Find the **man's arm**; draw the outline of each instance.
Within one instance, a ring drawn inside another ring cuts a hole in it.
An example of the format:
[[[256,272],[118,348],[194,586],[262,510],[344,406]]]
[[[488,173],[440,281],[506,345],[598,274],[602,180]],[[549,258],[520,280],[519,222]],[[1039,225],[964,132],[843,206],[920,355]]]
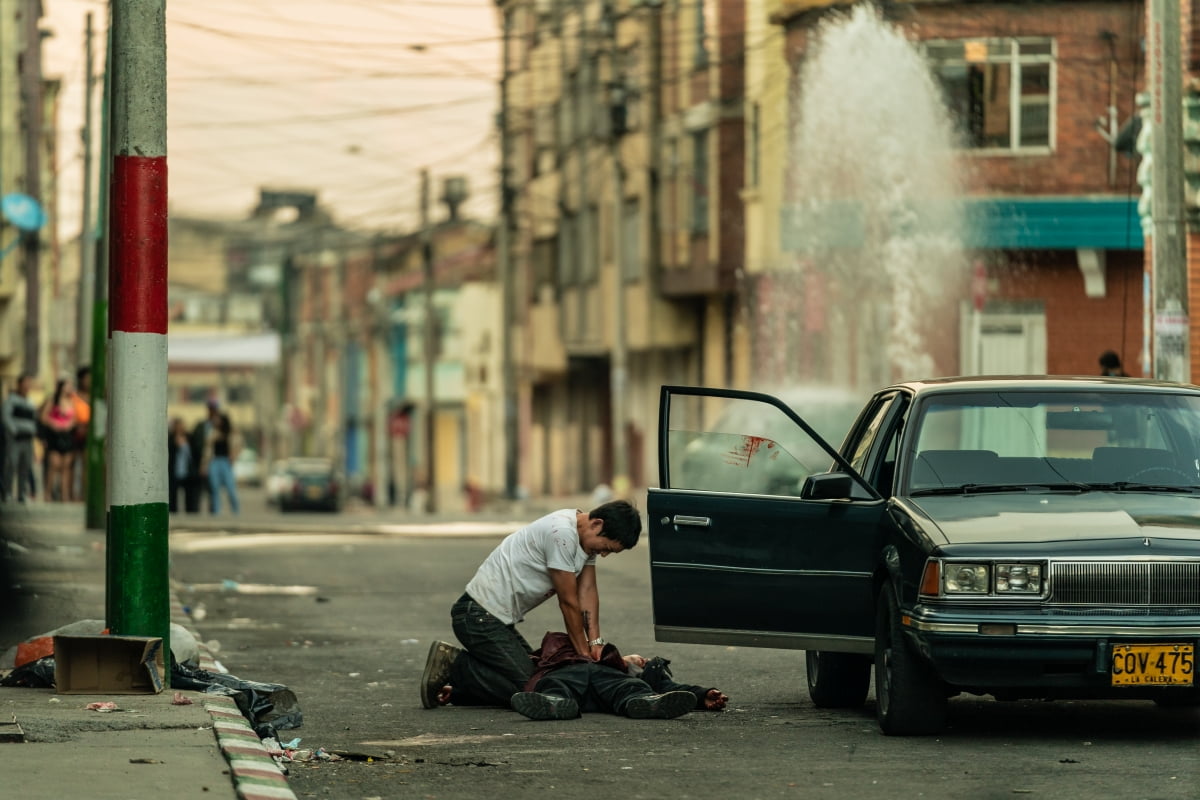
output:
[[[587,644],[588,638],[585,632],[583,613],[580,603],[580,593],[576,577],[573,573],[565,570],[550,569],[549,573],[556,593],[568,636],[574,648],[578,654],[591,657]]]
[[[577,579],[579,600],[582,611],[585,640],[589,642],[601,637],[598,611],[599,599],[594,565],[586,565]],[[600,645],[593,648],[589,648],[593,659],[599,659],[604,645]]]

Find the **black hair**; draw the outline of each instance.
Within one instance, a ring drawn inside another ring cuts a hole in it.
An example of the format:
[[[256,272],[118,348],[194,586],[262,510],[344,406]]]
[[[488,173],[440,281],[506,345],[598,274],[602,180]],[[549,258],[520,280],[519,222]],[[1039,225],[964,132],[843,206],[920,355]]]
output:
[[[57,405],[61,403],[64,391],[67,381],[64,379],[58,379],[53,397],[53,404]]]
[[[1116,352],[1112,350],[1107,350],[1099,356],[1099,363],[1101,367],[1112,369],[1120,368],[1121,364],[1120,359]]]
[[[81,365],[76,372],[76,382],[77,386],[82,383],[85,379],[90,377],[91,373],[91,367],[88,365]]]
[[[604,523],[599,535],[618,542],[627,550],[632,548],[637,544],[642,528],[640,513],[630,502],[622,500],[615,500],[603,504],[591,510],[588,515],[589,519],[600,519]]]

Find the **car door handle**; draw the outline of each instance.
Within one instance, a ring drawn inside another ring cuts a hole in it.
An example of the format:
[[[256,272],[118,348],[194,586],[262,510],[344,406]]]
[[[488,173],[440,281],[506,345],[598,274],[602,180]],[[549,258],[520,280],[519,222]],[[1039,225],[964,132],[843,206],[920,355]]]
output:
[[[675,525],[685,526],[708,527],[712,526],[710,517],[682,515],[675,515],[672,520]]]

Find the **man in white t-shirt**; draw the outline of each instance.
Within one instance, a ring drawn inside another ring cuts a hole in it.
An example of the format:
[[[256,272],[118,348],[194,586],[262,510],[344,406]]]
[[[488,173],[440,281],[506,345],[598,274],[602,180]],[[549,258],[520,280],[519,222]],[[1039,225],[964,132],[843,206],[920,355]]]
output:
[[[636,546],[642,527],[639,512],[628,502],[621,500],[605,503],[586,513],[573,508],[555,511],[506,537],[485,560],[451,610],[453,629],[465,651],[444,642],[433,642],[421,680],[421,698],[424,708],[437,708],[439,692],[447,685],[451,686],[450,701],[456,704],[507,706],[512,695],[520,690],[533,673],[532,649],[515,627],[529,611],[556,595],[570,642],[578,653],[597,660],[605,643],[600,635],[595,562],[597,556],[604,557]]]

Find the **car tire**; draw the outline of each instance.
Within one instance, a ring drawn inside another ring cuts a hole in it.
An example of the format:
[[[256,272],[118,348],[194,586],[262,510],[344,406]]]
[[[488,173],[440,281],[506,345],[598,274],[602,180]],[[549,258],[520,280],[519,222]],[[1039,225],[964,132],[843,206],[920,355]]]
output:
[[[891,589],[885,586],[880,593],[877,604],[875,650],[875,684],[877,721],[884,734],[899,736],[938,734],[945,726],[948,707],[948,696],[944,685],[904,638],[897,602]]]
[[[860,708],[865,702],[870,683],[872,661],[869,656],[817,651],[806,651],[806,669],[809,697],[817,708]]]

